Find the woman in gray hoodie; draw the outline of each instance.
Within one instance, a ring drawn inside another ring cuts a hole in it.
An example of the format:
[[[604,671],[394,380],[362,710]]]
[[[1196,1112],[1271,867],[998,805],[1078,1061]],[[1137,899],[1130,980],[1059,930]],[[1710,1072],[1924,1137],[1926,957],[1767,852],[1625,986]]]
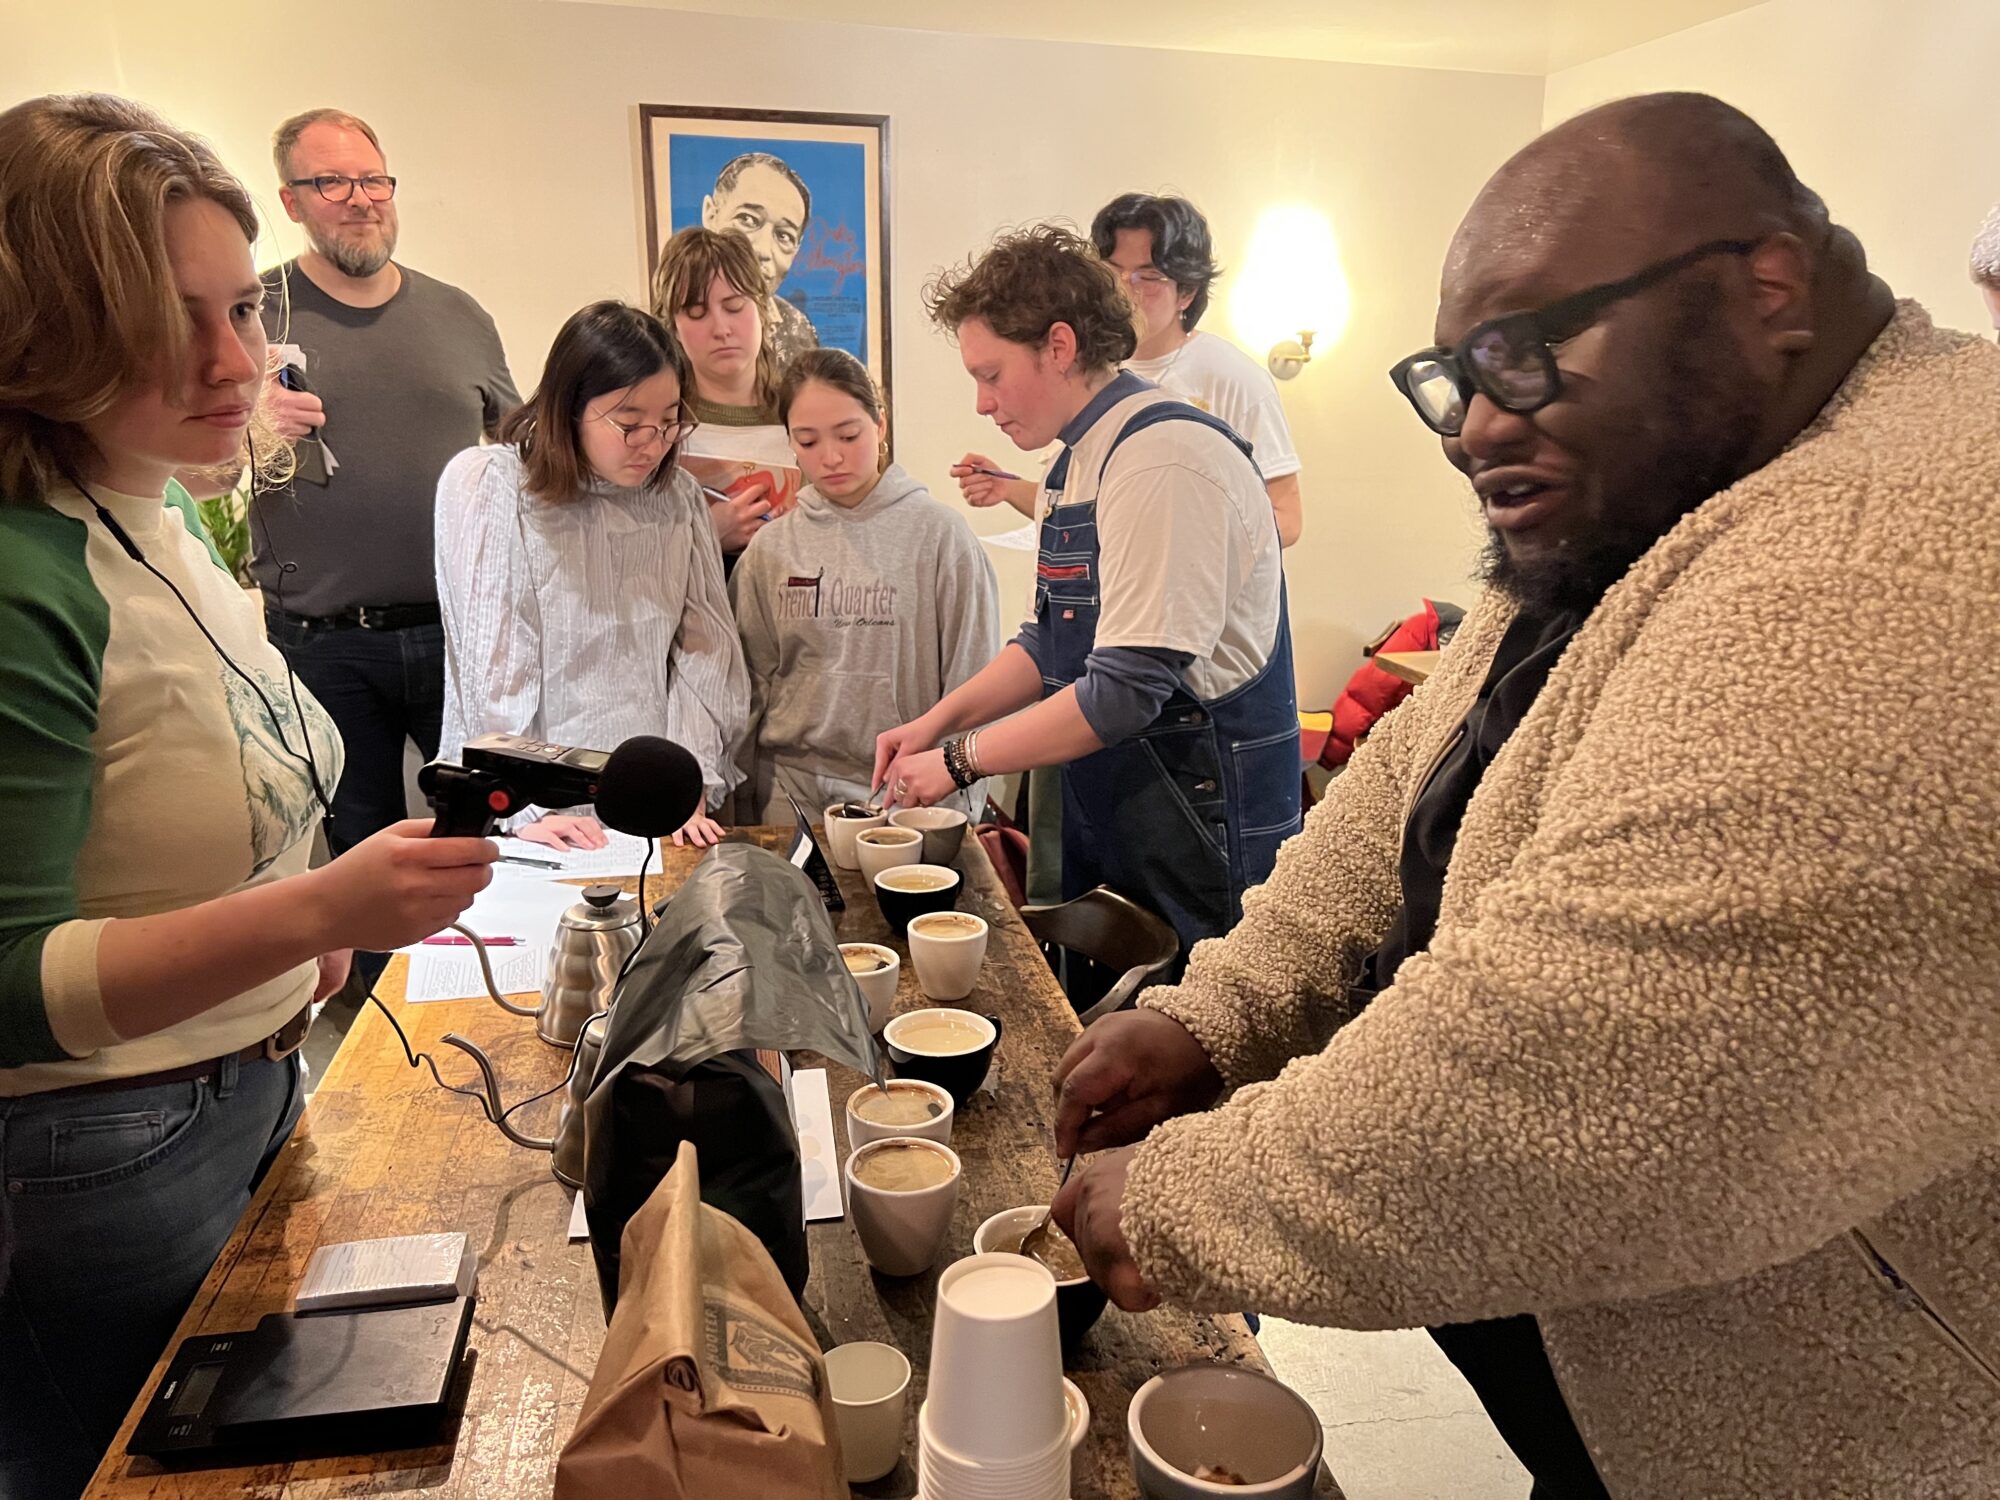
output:
[[[821,347],[800,355],[785,371],[777,407],[807,483],[795,508],[758,532],[735,569],[730,586],[752,686],[750,728],[742,747],[738,821],[790,824],[788,794],[810,813],[836,801],[868,798],[878,733],[922,714],[991,659],[1000,645],[996,577],[968,523],[894,463],[884,466],[886,424],[878,392],[862,363],[842,350]],[[976,815],[982,790],[976,785],[949,803]]]

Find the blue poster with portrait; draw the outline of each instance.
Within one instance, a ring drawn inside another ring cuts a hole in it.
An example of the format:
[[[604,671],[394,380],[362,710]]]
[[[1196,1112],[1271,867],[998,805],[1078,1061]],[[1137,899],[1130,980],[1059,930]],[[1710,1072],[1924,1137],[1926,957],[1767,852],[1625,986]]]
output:
[[[719,231],[733,229],[749,237],[767,277],[775,281],[781,321],[803,316],[822,345],[842,348],[870,363],[868,303],[871,257],[867,149],[859,142],[782,139],[760,136],[676,134],[668,141],[670,199],[669,233],[695,224]]]

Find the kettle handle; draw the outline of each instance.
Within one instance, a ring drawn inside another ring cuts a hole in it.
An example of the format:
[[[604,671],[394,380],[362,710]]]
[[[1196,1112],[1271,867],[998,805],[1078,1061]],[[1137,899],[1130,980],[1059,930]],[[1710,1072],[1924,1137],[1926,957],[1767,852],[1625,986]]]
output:
[[[524,1007],[513,1004],[500,993],[483,941],[478,935],[460,923],[451,923],[450,928],[468,939],[481,970],[488,994],[495,1003],[510,1014],[523,1017],[539,1017],[539,1004]]]

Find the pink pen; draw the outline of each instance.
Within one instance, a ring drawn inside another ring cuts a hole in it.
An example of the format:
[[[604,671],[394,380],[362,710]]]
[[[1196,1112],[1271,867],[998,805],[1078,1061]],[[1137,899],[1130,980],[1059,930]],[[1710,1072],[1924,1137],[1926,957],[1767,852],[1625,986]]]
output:
[[[460,935],[439,935],[423,939],[421,946],[476,946],[472,940]],[[483,945],[487,947],[509,947],[522,945],[522,939],[510,936],[482,938]]]

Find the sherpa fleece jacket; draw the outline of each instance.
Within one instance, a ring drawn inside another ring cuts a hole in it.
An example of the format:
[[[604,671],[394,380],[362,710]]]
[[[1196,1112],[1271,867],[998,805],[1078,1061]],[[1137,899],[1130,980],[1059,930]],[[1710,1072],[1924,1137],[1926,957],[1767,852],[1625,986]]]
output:
[[[1122,1222],[1140,1271],[1170,1301],[1366,1329],[1537,1314],[1567,1402],[1618,1500],[2000,1496],[2000,475],[2000,348],[1933,325],[1906,302],[1811,426],[1779,457],[1685,516],[1599,603],[1469,801],[1432,940],[1358,1016],[1346,990],[1398,907],[1397,844],[1411,801],[1476,695],[1511,611],[1489,596],[1470,615],[1429,680],[1364,742],[1227,937],[1198,945],[1185,981],[1143,1000],[1189,1027],[1236,1093],[1220,1108],[1160,1125],[1131,1159]]]

